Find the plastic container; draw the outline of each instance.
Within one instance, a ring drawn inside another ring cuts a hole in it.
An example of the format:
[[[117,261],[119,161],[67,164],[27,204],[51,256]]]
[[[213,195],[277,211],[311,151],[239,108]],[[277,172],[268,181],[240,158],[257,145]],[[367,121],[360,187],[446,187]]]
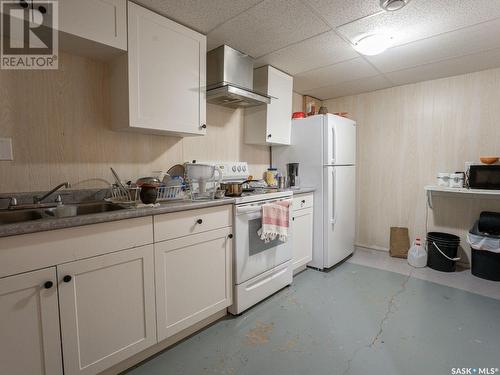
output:
[[[493,281],[500,281],[500,236],[486,234],[478,231],[478,223],[477,221],[473,228],[469,232],[468,237],[468,241],[471,247],[471,273],[477,277]]]
[[[265,175],[265,180],[269,187],[277,187],[277,177],[279,172],[278,172],[277,168],[268,168]]]
[[[456,173],[451,173],[449,177],[449,187],[454,188],[463,188],[464,186],[464,173],[462,172],[458,172]]]
[[[456,268],[456,262],[461,258],[457,258],[458,248],[460,244],[460,238],[452,234],[437,232],[429,232],[427,235],[427,253],[428,255],[427,266],[433,269],[443,272],[454,272]]]
[[[443,187],[448,187],[451,185],[449,184],[450,178],[450,174],[448,173],[438,173],[437,178],[437,185]]]
[[[420,238],[416,238],[416,239],[411,247],[408,252],[407,260],[410,265],[417,268],[422,268],[426,266],[428,257],[425,249],[421,244]]]

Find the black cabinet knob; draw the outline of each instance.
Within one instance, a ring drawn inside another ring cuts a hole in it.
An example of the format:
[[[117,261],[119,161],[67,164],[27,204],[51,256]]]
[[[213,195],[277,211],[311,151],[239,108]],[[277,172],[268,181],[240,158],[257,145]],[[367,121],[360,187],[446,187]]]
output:
[[[233,237],[233,234],[229,234],[228,237],[230,239],[234,238]]]
[[[293,217],[292,220],[293,222],[295,219],[295,217]]]
[[[202,129],[206,129],[207,127],[207,125],[206,124],[202,124],[201,127]]]
[[[47,11],[46,7],[42,6],[39,6],[38,9],[40,12],[40,13],[45,14]]]
[[[307,202],[304,200],[302,200],[301,203],[304,204]]]
[[[63,277],[63,281],[67,283],[71,281],[72,279],[73,278],[69,275],[67,275]]]
[[[25,9],[28,8],[29,5],[28,5],[27,1],[20,1],[20,6]]]
[[[202,219],[198,219],[196,222],[198,223],[196,224],[202,224],[203,222],[203,220]]]
[[[48,281],[44,283],[44,287],[45,289],[49,289],[52,288],[53,284],[53,282],[52,281]]]
[[[273,136],[270,134],[266,137],[271,138]]]

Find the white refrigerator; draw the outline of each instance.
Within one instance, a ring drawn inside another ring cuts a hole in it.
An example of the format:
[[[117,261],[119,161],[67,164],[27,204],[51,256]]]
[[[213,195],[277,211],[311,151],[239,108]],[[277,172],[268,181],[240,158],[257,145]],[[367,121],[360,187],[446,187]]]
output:
[[[299,177],[300,187],[315,187],[314,202],[314,217],[313,258],[309,266],[321,269],[332,267],[348,257],[354,252],[356,213],[356,123],[350,119],[330,114],[325,115],[318,115],[292,121],[291,146],[272,146],[272,164],[286,175],[286,163],[299,163]]]

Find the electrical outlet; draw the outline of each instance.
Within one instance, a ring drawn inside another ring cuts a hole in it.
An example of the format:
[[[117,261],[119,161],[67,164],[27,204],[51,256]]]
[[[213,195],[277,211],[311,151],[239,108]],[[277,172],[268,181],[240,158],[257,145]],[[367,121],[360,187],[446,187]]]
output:
[[[12,139],[10,138],[0,138],[0,161],[12,161],[13,159]]]

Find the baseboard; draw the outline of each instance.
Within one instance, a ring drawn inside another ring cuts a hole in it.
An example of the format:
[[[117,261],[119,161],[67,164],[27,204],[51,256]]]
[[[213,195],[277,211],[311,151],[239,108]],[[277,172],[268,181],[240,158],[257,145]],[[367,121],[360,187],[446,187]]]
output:
[[[307,269],[307,265],[302,265],[304,266],[301,266],[293,270],[293,276],[295,276],[300,273],[306,270]]]
[[[374,245],[356,244],[355,245],[356,250],[358,248],[369,250],[371,250],[383,252],[389,252],[389,249],[387,248],[381,247]]]
[[[175,344],[185,339],[224,317],[227,315],[227,309],[223,309],[192,326],[187,328],[171,337],[156,344],[104,371],[99,374],[102,375],[117,375],[135,366],[141,362],[157,354]]]
[[[366,245],[356,244],[355,246],[356,250],[359,249],[363,251],[374,251],[387,253],[390,251],[387,249],[382,247],[374,246],[370,246]],[[471,267],[470,263],[469,262],[465,262],[457,261],[456,264],[460,267],[464,269],[470,269]],[[401,259],[406,259],[404,258],[398,258]]]

